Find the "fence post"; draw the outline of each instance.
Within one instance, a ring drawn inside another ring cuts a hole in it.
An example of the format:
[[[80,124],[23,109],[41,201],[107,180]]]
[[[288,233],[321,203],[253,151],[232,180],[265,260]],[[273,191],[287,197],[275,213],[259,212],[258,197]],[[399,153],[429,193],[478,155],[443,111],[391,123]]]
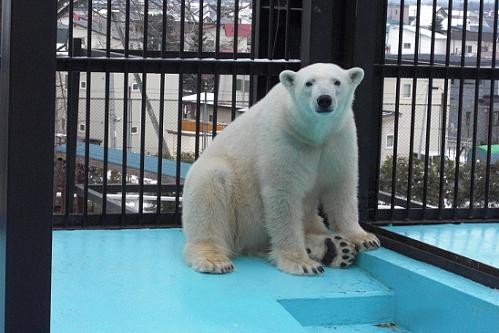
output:
[[[373,219],[377,205],[378,172],[379,160],[379,140],[381,128],[382,100],[382,91],[383,83],[376,71],[375,65],[383,62],[385,31],[383,24],[385,15],[386,5],[385,0],[312,0],[303,2],[302,20],[301,57],[303,66],[318,62],[333,62],[345,68],[357,66],[363,68],[365,72],[364,80],[357,90],[354,105],[354,109],[358,133],[359,157],[359,215],[361,221]]]
[[[358,0],[354,1],[345,1],[346,10],[343,16],[345,24],[343,42],[343,66],[348,67],[358,66],[365,70],[365,77],[363,83],[357,88],[354,108],[356,123],[358,131],[359,159],[359,215],[361,221],[372,220],[376,218],[378,195],[378,186],[380,159],[380,151],[382,124],[383,81],[377,70],[376,65],[384,63],[385,33],[386,0]]]
[[[50,332],[50,305],[53,177],[55,105],[56,1],[2,0],[2,31],[0,88],[0,332]]]
[[[331,62],[333,59],[332,55],[333,47],[333,10],[336,1],[326,0],[311,0],[309,1],[303,1],[301,29],[301,54],[302,66],[306,66],[313,63],[324,62]]]

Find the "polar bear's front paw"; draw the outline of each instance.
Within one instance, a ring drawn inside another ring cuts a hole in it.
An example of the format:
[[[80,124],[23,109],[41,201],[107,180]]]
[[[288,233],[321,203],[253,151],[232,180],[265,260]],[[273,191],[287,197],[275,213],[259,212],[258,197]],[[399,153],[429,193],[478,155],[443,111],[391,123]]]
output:
[[[325,235],[307,235],[306,242],[307,252],[312,259],[321,261],[325,266],[346,268],[352,265],[355,259],[357,252],[355,245],[340,235],[329,234]]]
[[[279,269],[287,273],[298,275],[317,275],[323,273],[324,269],[321,264],[307,257],[296,256],[283,254],[276,255],[271,253],[271,259],[276,265]]]
[[[228,273],[234,271],[234,266],[230,259],[224,255],[217,255],[215,256],[207,257],[203,257],[197,258],[192,261],[191,265],[193,269],[199,272],[206,273],[221,274]]]
[[[370,250],[379,248],[381,246],[381,242],[379,240],[374,234],[365,232],[363,232],[359,234],[348,235],[348,239],[355,244],[357,250],[360,251]]]

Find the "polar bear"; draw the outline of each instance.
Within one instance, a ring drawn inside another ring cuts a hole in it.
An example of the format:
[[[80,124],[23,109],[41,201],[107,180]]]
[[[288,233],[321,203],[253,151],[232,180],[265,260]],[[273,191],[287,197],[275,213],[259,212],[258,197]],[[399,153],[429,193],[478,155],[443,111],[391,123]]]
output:
[[[351,265],[358,251],[380,247],[377,237],[363,230],[358,223],[357,191],[358,179],[358,154],[356,130],[352,105],[355,90],[364,77],[362,68],[343,69],[337,65],[320,63],[305,67],[296,72],[286,70],[280,73],[280,82],[262,99],[220,133],[192,166],[186,177],[183,194],[183,230],[185,237],[184,259],[195,271],[211,273],[224,273],[235,270],[230,258],[234,256],[264,254],[283,272],[300,275],[312,275],[324,272],[322,265],[345,267]],[[318,214],[320,204],[328,218],[331,227],[327,228]]]

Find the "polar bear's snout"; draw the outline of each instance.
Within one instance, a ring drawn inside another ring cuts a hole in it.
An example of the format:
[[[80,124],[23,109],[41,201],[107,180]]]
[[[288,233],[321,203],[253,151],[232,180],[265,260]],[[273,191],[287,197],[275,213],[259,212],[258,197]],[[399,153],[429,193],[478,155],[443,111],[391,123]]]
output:
[[[333,101],[332,97],[329,95],[320,95],[317,99],[317,106],[318,104],[317,112],[322,113],[326,112],[330,112],[334,110],[334,107],[332,107]]]

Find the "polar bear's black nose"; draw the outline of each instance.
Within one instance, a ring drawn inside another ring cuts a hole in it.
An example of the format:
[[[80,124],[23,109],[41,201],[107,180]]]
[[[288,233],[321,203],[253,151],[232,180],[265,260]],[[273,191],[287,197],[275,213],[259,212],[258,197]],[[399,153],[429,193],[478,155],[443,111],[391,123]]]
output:
[[[317,100],[317,104],[322,108],[328,108],[330,107],[332,103],[332,99],[331,96],[327,95],[320,95]]]

